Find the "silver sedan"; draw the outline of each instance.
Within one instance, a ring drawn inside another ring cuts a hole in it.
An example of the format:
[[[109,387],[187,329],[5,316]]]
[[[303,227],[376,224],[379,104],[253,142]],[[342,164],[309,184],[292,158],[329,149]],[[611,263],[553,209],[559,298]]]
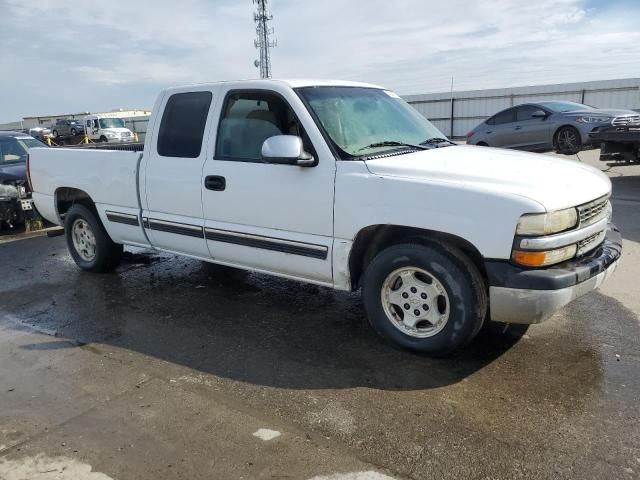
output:
[[[522,104],[499,112],[480,124],[467,134],[467,143],[476,145],[519,149],[531,151],[546,151],[555,150],[560,153],[573,154],[582,150],[599,146],[590,138],[589,134],[600,129],[613,126],[625,126],[640,125],[640,114],[631,110],[619,110],[599,109],[586,105],[564,101],[549,101],[545,102]]]

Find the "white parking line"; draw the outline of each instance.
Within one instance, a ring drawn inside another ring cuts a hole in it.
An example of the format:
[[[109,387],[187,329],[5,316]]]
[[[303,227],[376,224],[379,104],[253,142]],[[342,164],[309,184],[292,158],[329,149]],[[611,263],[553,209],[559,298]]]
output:
[[[262,428],[253,433],[253,437],[254,436],[263,440],[264,441],[269,441],[280,436],[282,434],[278,431]]]

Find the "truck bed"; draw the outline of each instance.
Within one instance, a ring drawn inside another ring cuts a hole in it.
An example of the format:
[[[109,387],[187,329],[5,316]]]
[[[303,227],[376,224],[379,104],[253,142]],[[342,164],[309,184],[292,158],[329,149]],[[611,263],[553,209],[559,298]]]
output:
[[[99,211],[105,211],[112,207],[121,207],[137,211],[140,207],[138,196],[137,175],[142,144],[136,144],[136,150],[117,148],[37,148],[30,150],[29,161],[29,168],[32,184],[34,201],[41,215],[48,220],[57,224],[63,223],[56,208],[56,195],[63,189],[76,189],[86,193],[95,203]],[[133,147],[132,143],[125,145],[112,145],[116,147]]]

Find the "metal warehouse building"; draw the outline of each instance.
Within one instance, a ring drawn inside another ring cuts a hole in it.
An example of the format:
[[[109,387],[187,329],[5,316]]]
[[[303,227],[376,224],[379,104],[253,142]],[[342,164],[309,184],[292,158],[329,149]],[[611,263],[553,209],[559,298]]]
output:
[[[502,109],[523,103],[553,100],[563,100],[583,103],[601,108],[622,108],[640,111],[640,78],[610,80],[510,88],[411,95],[402,97],[427,118],[446,135],[452,137],[462,137],[479,123]]]

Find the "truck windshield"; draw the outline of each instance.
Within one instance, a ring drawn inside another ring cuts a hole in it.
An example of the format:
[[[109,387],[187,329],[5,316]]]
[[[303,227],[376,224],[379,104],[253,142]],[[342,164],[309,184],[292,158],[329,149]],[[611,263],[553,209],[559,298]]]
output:
[[[304,87],[297,90],[318,119],[321,127],[337,149],[341,157],[356,158],[380,153],[388,150],[428,148],[441,142],[448,142],[445,136],[425,118],[396,94],[392,92],[375,88],[355,87]]]
[[[125,126],[124,120],[123,120],[119,118],[103,118],[99,119],[100,128],[124,128]]]

